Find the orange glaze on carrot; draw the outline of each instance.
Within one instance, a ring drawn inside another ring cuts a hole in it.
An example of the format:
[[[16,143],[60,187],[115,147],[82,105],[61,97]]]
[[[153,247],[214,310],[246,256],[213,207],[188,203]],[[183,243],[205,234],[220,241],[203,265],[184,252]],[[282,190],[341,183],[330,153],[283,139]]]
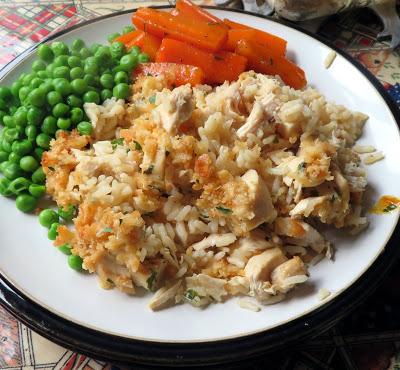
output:
[[[400,198],[388,195],[383,195],[378,201],[370,210],[369,212],[375,214],[383,214],[391,212],[399,208],[400,204]]]

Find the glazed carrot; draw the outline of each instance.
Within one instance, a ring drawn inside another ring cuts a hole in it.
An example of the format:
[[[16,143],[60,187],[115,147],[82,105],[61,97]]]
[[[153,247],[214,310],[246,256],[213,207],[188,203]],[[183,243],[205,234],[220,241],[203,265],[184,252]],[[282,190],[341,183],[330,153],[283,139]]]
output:
[[[112,41],[115,42],[121,42],[126,45],[133,39],[135,38],[143,32],[139,30],[135,30],[130,32],[119,36]]]
[[[276,55],[270,52],[261,46],[246,40],[240,40],[236,48],[236,53],[245,57],[248,59],[248,68],[258,72],[270,75],[279,75],[286,84],[296,89],[301,89],[306,85],[307,81],[303,70],[292,62],[282,56]]]
[[[183,64],[171,63],[144,63],[138,65],[138,67],[134,70],[133,77],[152,75],[153,76],[157,76],[163,74],[171,85],[179,86],[181,85],[190,84],[193,86],[204,83],[204,73],[201,68],[195,66]]]
[[[227,37],[227,30],[222,27],[215,27],[206,22],[196,20],[185,17],[178,16],[174,16],[169,13],[148,8],[139,8],[132,16],[132,22],[137,28],[160,38],[167,36],[174,39],[186,42],[201,48],[212,51],[218,51],[224,43]]]
[[[211,53],[197,48],[183,42],[166,38],[162,42],[161,47],[157,53],[156,62],[166,62],[179,63],[197,66],[203,70],[205,75],[205,82],[211,84],[222,83],[225,81],[232,81],[237,79],[240,74],[246,69],[247,59],[239,55],[225,51],[215,53]]]
[[[284,56],[284,50],[280,47],[282,46],[275,44],[272,39],[271,42],[266,42],[266,40],[259,37],[257,30],[249,29],[230,29],[228,32],[228,37],[226,42],[223,48],[229,51],[235,51],[239,41],[242,40],[247,40],[253,43],[259,44],[261,46],[266,49],[270,52],[274,54]]]
[[[148,33],[142,32],[144,31],[139,31],[142,33],[137,36],[137,37],[133,39],[126,45],[128,49],[136,45],[136,46],[140,47],[141,51],[149,55],[150,59],[150,60],[154,61],[156,56],[156,52],[157,52],[161,44],[161,39],[158,38]]]
[[[287,41],[277,36],[271,34],[251,27],[225,19],[224,18],[224,23],[229,26],[233,30],[252,30],[256,33],[259,44],[266,45],[273,50],[276,54],[285,55],[286,51],[286,47]],[[239,32],[235,34],[231,34],[231,38],[238,37]]]
[[[222,20],[203,9],[195,4],[189,0],[176,0],[176,10],[179,11],[174,14],[187,17],[196,20],[203,21],[209,23],[213,25],[220,25],[227,28],[227,27]]]

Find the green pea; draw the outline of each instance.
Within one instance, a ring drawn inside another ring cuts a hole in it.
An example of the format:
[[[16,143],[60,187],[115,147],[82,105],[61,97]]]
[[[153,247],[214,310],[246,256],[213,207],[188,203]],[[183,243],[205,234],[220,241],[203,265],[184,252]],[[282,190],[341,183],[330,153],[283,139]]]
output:
[[[36,198],[41,198],[46,193],[46,189],[44,185],[32,184],[30,184],[28,190],[30,194]]]
[[[46,180],[46,176],[44,172],[42,167],[39,167],[32,175],[31,180],[32,178],[33,183],[38,184],[44,184],[45,180]]]
[[[113,76],[110,74],[106,74],[101,75],[100,80],[101,85],[105,88],[111,89],[114,85]]]
[[[8,162],[13,163],[15,163],[19,165],[20,159],[21,161],[22,156],[13,152],[12,151],[9,155]]]
[[[3,122],[6,127],[15,127],[14,117],[12,116],[7,115],[3,117]]]
[[[30,183],[26,178],[22,177],[18,177],[10,182],[9,187],[9,189],[13,194],[18,195],[27,190],[28,190]]]
[[[70,268],[76,271],[81,271],[83,262],[82,258],[76,255],[72,255],[72,254],[68,256],[68,264]]]
[[[56,78],[53,83],[55,90],[55,91],[59,92],[62,96],[66,96],[69,95],[72,91],[72,89],[69,81],[64,78]]]
[[[84,104],[83,103],[82,99],[81,99],[75,95],[69,95],[67,98],[67,102],[70,107],[80,107]]]
[[[57,230],[60,225],[58,222],[54,222],[56,223],[52,223],[49,229],[48,234],[48,238],[51,240],[56,240],[57,236],[58,236],[58,232]]]
[[[48,149],[50,148],[50,144],[51,138],[50,136],[44,133],[40,133],[36,138],[36,144],[40,147],[47,150]]]
[[[50,106],[54,106],[57,104],[62,102],[63,101],[63,97],[62,96],[59,92],[55,91],[52,91],[48,93],[46,97],[47,101]]]
[[[43,79],[49,78],[49,76],[46,70],[41,70],[37,72],[37,76],[42,79]]]
[[[94,86],[96,85],[96,81],[94,76],[90,74],[86,74],[83,78],[87,85],[90,86]]]
[[[77,107],[72,108],[70,114],[71,122],[74,124],[76,124],[82,121],[84,115],[82,109]]]
[[[134,69],[137,65],[138,61],[136,56],[131,53],[132,54],[128,54],[121,57],[120,62],[120,66],[127,72],[129,72]]]
[[[68,58],[70,58],[66,55],[60,55],[55,58],[53,63],[55,67],[68,66]]]
[[[30,124],[37,126],[41,123],[42,120],[44,115],[42,110],[36,107],[31,107],[28,109],[27,116],[27,122]]]
[[[138,56],[138,62],[141,63],[146,63],[150,61],[150,59],[148,55],[144,53],[140,53]]]
[[[117,98],[118,99],[126,99],[129,95],[129,85],[126,83],[118,83],[113,89],[113,96]]]
[[[70,79],[73,80],[81,78],[85,77],[84,76],[84,72],[82,68],[83,67],[72,67],[70,71]]]
[[[66,221],[70,221],[75,217],[76,213],[76,207],[72,205],[68,205],[66,208],[60,207],[58,209],[58,215]]]
[[[41,128],[41,131],[46,134],[50,135],[54,135],[57,130],[57,120],[55,117],[51,116],[47,116],[43,121]]]
[[[61,67],[56,67],[53,72],[53,77],[56,78],[63,78],[67,80],[70,78],[70,69],[66,66],[59,66]]]
[[[53,50],[46,44],[42,44],[40,45],[39,46],[37,52],[39,58],[44,61],[49,62],[52,60],[53,60],[54,56]]]
[[[69,245],[68,243],[63,245],[59,247],[58,246],[59,251],[66,255],[70,255],[72,254],[71,249],[70,243]]]
[[[35,79],[36,75],[35,73],[30,73],[25,75],[22,81],[25,86],[28,86],[33,79],[34,77]]]
[[[54,64],[52,63],[48,65],[47,64],[46,71],[49,77],[52,77],[53,75],[54,70],[57,66]]]
[[[121,33],[115,32],[117,33],[110,34],[107,38],[108,42],[112,43],[114,39],[122,35],[119,34]]]
[[[13,180],[22,175],[22,171],[18,164],[14,163],[8,163],[3,170],[3,174],[7,179],[12,180]],[[3,162],[6,163],[8,162]]]
[[[6,100],[6,101],[12,98],[12,94],[11,89],[5,86],[1,86],[0,89],[0,98]]]
[[[51,209],[45,209],[41,211],[38,218],[39,219],[39,223],[44,227],[45,227],[49,229],[52,225],[52,224],[60,222],[59,221],[59,217],[58,213],[55,210]]]
[[[91,135],[92,131],[93,131],[93,127],[91,123],[86,121],[82,121],[77,125],[77,129],[80,135]]]
[[[70,119],[68,118],[58,118],[57,122],[57,126],[61,129],[63,130],[67,130],[70,129],[72,123]]]
[[[113,96],[113,94],[111,90],[109,89],[103,89],[100,94],[102,102],[103,101],[107,99],[111,99]]]
[[[102,46],[102,45],[98,43],[95,43],[91,45],[90,50],[92,54],[96,54],[95,53],[98,49],[98,48]]]
[[[33,153],[35,158],[40,162],[43,154],[44,152],[45,151],[41,148],[37,148],[39,147],[35,148]]]
[[[53,116],[54,116],[57,118],[63,117],[67,116],[70,110],[69,106],[67,104],[63,103],[58,103],[53,107],[52,112]]]
[[[13,193],[9,188],[10,182],[8,179],[4,178],[0,178],[0,194],[3,196],[9,197],[9,196],[13,195]]]
[[[141,53],[141,49],[138,46],[134,45],[129,51],[129,53],[135,56],[137,56]]]
[[[30,195],[26,194],[22,194],[17,196],[16,201],[16,205],[17,209],[21,211],[21,212],[28,213],[33,211],[37,206],[37,199]]]
[[[79,51],[80,50],[84,47],[85,47],[85,44],[83,40],[81,39],[76,39],[72,42],[71,47],[71,49],[75,51]]]
[[[111,56],[110,50],[109,47],[104,46],[100,46],[94,55],[95,60],[97,65],[102,66],[108,66],[110,62]]]
[[[100,98],[99,94],[95,91],[87,91],[83,96],[83,101],[86,103],[92,103],[99,104],[100,100]]]
[[[25,126],[27,123],[27,109],[24,107],[20,107],[24,109],[18,109],[16,113],[14,115],[14,121],[15,125],[21,126]]]
[[[29,93],[28,98],[27,98],[30,104],[37,107],[41,107],[45,104],[46,100],[46,96],[44,91],[38,88],[35,88]]]
[[[97,65],[93,64],[85,64],[84,69],[85,74],[89,74],[96,75],[99,73],[99,69]]]
[[[39,87],[46,95],[51,91],[55,88],[54,87],[51,81],[46,81],[42,83]]]
[[[84,47],[79,51],[79,53],[82,59],[84,59],[88,58],[91,54],[90,50],[88,48]]]
[[[63,55],[67,55],[69,54],[69,50],[67,45],[63,42],[57,41],[51,44],[51,48],[55,56]]]
[[[75,56],[70,56],[68,59],[68,64],[71,68],[76,67],[82,66],[81,65],[81,59],[79,57]]]
[[[20,134],[18,129],[16,128],[9,128],[7,127],[3,129],[3,139],[7,141],[7,142],[11,144],[16,140],[19,138]]]
[[[37,135],[37,127],[33,125],[27,125],[25,129],[25,133],[26,137],[30,140],[35,140],[35,139]]]
[[[24,102],[31,90],[30,88],[26,86],[22,86],[19,90],[19,95],[18,95],[21,102]]]
[[[110,53],[111,57],[115,60],[118,60],[124,55],[125,51],[125,45],[121,42],[120,42],[116,41],[118,42],[113,42],[110,47]]]
[[[44,82],[41,78],[37,77],[36,77],[34,78],[33,78],[29,85],[29,87],[33,89],[37,88]]]
[[[21,81],[14,81],[11,86],[11,91],[14,97],[19,98],[19,91],[22,86],[23,86]]]
[[[0,164],[0,172],[3,173],[4,173],[4,171],[6,168],[10,163],[9,161],[5,161],[1,163]]]
[[[25,139],[26,140],[18,141],[14,141],[12,145],[12,150],[13,152],[22,156],[29,153],[33,150],[32,144],[29,140]]]
[[[0,150],[0,163],[2,163],[8,160],[9,154],[7,152]]]
[[[4,138],[1,141],[1,146],[0,150],[1,149],[6,152],[9,153],[13,150],[12,149],[10,142],[9,144]]]
[[[22,157],[19,163],[21,169],[27,172],[34,172],[39,166],[39,164],[37,160],[32,156],[26,156]]]
[[[79,95],[83,95],[88,89],[88,85],[86,81],[84,79],[80,78],[76,79],[74,79],[71,83],[71,85],[73,92]]]

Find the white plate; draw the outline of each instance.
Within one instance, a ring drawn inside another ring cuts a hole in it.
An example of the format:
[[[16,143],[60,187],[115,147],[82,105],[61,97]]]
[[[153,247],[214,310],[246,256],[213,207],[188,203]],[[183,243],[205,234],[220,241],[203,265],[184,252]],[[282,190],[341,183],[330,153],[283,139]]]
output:
[[[278,304],[266,307],[257,313],[241,309],[234,298],[223,304],[213,304],[201,311],[186,304],[154,313],[146,307],[151,296],[134,297],[123,294],[116,290],[108,291],[99,288],[95,276],[77,273],[68,267],[65,256],[55,249],[47,238],[46,231],[39,225],[37,217],[23,214],[16,210],[13,200],[0,198],[0,272],[14,287],[39,305],[67,320],[102,332],[129,338],[161,342],[197,342],[236,338],[277,327],[316,309],[350,287],[368,268],[382,252],[398,221],[398,212],[383,216],[369,215],[370,227],[358,237],[350,237],[338,232],[329,235],[336,247],[335,262],[325,260],[310,269],[311,278],[309,282],[290,294],[286,300]],[[355,110],[359,110],[368,114],[369,118],[359,143],[372,145],[385,153],[385,160],[368,167],[368,192],[372,201],[384,194],[400,195],[400,135],[394,116],[382,96],[363,72],[341,55],[337,56],[329,70],[324,68],[324,61],[331,51],[327,45],[297,30],[282,24],[244,13],[214,10],[214,14],[267,31],[285,38],[288,42],[288,55],[305,70],[310,85],[315,86],[330,100]],[[108,34],[121,30],[123,26],[130,24],[130,13],[99,20],[65,33],[56,38],[69,43],[76,38],[82,38],[89,44],[95,42],[105,43]],[[11,64],[3,72],[2,84],[11,84],[22,72],[27,71],[33,59],[32,53],[18,63]],[[321,287],[333,293],[326,301],[320,303],[316,294]]]

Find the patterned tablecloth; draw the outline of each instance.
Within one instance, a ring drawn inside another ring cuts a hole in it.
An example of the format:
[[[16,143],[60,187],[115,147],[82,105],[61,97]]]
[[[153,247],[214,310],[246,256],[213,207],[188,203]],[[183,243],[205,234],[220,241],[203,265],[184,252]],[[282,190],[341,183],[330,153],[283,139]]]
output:
[[[288,349],[284,355],[268,355],[267,359],[259,359],[250,363],[248,369],[376,369],[400,369],[400,263],[397,268],[393,271],[379,290],[370,297],[367,302],[354,313],[323,334],[295,348]],[[5,1],[0,0],[0,68],[25,49],[52,33],[83,21],[113,12],[150,4],[150,2],[131,2],[115,0],[66,0],[62,1],[24,0]],[[387,42],[378,42],[375,37],[382,27],[379,20],[371,10],[363,9],[330,17],[320,22],[305,25],[345,50],[367,67],[385,86],[400,106],[400,62],[399,50],[389,50]],[[58,369],[67,370],[118,369],[118,367],[100,362],[69,351],[43,338],[20,323],[0,307],[0,369]],[[152,5],[165,4],[165,1],[151,1]],[[212,4],[212,0],[208,0],[202,3]],[[232,6],[240,6],[237,2]]]

